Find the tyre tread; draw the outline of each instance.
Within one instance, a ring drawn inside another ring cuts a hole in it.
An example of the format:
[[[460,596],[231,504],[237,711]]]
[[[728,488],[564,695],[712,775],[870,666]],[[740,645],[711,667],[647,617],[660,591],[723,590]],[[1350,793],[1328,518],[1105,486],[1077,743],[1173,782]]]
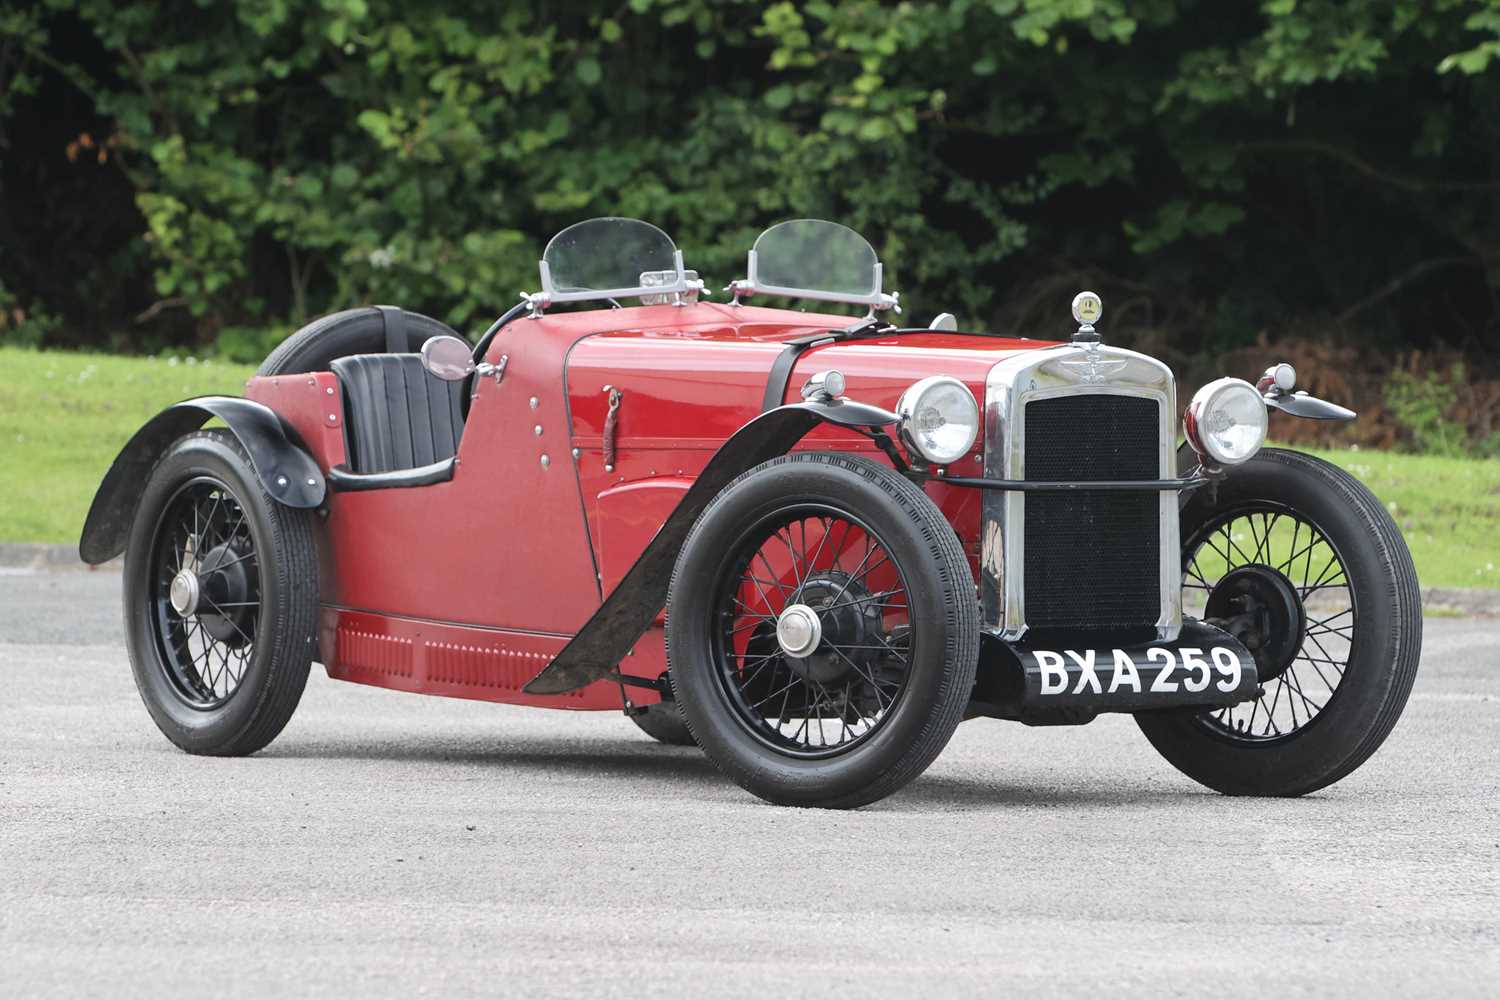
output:
[[[1375,534],[1382,554],[1397,572],[1386,583],[1388,595],[1394,600],[1396,609],[1388,628],[1395,645],[1394,665],[1395,681],[1384,703],[1376,723],[1346,758],[1317,782],[1294,794],[1306,794],[1341,780],[1368,760],[1392,732],[1403,711],[1414,683],[1419,664],[1422,635],[1422,600],[1413,560],[1403,537],[1384,506],[1365,484],[1341,468],[1315,456],[1282,449],[1267,449],[1269,458],[1293,468],[1305,468],[1325,478],[1351,506],[1356,507]],[[1409,632],[1405,626],[1409,620],[1414,626]]]
[[[374,306],[363,306],[328,314],[313,320],[289,336],[272,350],[257,370],[257,376],[266,377],[326,370],[331,360],[354,354],[385,352],[384,319]],[[423,338],[439,335],[459,336],[454,330],[437,320],[419,313],[403,310],[409,342],[414,334],[426,334]]]

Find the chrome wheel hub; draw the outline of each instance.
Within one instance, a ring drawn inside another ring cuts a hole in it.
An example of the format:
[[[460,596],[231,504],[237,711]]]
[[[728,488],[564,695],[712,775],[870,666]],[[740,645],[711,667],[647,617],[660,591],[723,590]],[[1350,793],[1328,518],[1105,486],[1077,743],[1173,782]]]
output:
[[[822,639],[822,627],[818,614],[805,604],[794,604],[787,607],[778,618],[776,626],[776,637],[782,651],[788,656],[798,658],[806,657],[817,649]]]
[[[172,606],[179,616],[187,617],[196,613],[200,597],[200,585],[197,576],[190,570],[184,569],[176,574],[172,580],[169,590],[169,599]]]

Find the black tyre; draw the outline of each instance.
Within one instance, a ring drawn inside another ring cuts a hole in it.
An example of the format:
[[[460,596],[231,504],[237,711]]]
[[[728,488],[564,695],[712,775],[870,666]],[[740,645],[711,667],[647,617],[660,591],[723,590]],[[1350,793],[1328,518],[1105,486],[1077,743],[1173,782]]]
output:
[[[972,694],[978,654],[979,613],[974,583],[958,538],[942,514],[920,489],[888,467],[855,456],[803,453],[771,460],[740,476],[715,499],[689,534],[676,564],[669,594],[666,639],[674,688],[687,728],[717,766],[741,786],[774,804],[853,808],[889,795],[922,772],[949,741]]]
[[[314,655],[319,586],[310,512],[283,507],[264,492],[239,442],[227,431],[207,429],[177,440],[152,471],[137,511],[124,558],[125,627],[135,682],[151,717],[170,741],[190,753],[229,756],[250,754],[266,746],[285,727],[300,700]]]
[[[662,702],[646,706],[642,712],[630,716],[633,722],[644,732],[657,741],[668,745],[689,747],[697,745],[682,716],[676,702]]]
[[[1194,495],[1182,512],[1185,614],[1225,621],[1255,655],[1262,684],[1256,698],[1233,707],[1206,712],[1170,711],[1136,715],[1144,734],[1171,764],[1205,786],[1232,795],[1296,796],[1308,793],[1342,779],[1370,757],[1392,730],[1408,698],[1418,665],[1422,632],[1420,592],[1408,548],[1382,504],[1351,475],[1315,457],[1268,448],[1230,474],[1214,495],[1205,489]]]
[[[323,316],[310,322],[287,338],[270,353],[256,372],[262,377],[328,370],[332,361],[349,355],[371,353],[385,353],[387,349],[386,319],[378,308],[371,306],[347,310]],[[453,329],[433,318],[403,310],[400,318],[405,330],[405,351],[415,353],[432,336],[442,335],[459,336]]]

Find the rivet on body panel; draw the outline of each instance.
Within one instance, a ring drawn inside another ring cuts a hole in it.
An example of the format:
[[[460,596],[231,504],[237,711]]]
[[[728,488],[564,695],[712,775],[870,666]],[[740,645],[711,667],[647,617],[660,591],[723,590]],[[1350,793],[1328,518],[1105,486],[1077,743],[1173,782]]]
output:
[[[529,406],[533,409],[537,409],[539,405],[539,399],[534,396],[529,398]]]
[[[548,468],[550,465],[550,459],[548,455],[543,454],[540,459],[540,463],[543,468]]]

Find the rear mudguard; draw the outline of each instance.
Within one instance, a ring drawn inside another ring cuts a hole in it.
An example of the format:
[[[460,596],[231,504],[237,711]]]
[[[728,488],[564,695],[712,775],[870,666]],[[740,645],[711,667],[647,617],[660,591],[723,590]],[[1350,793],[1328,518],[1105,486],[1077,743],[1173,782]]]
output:
[[[690,529],[712,500],[737,476],[756,465],[786,453],[812,428],[825,422],[854,427],[879,427],[897,421],[896,415],[880,408],[847,400],[813,401],[772,408],[744,425],[719,448],[626,575],[578,633],[524,689],[529,694],[556,694],[572,691],[609,676],[645,632],[666,601],[672,568]]]
[[[296,508],[315,508],[323,502],[326,486],[323,474],[308,453],[292,442],[279,417],[270,408],[242,397],[198,397],[172,405],[143,425],[123,448],[107,472],[95,496],[85,522],[78,549],[84,563],[99,564],[123,553],[135,512],[154,464],[174,441],[215,418],[223,421],[248,453],[255,472],[267,493],[279,503]]]

